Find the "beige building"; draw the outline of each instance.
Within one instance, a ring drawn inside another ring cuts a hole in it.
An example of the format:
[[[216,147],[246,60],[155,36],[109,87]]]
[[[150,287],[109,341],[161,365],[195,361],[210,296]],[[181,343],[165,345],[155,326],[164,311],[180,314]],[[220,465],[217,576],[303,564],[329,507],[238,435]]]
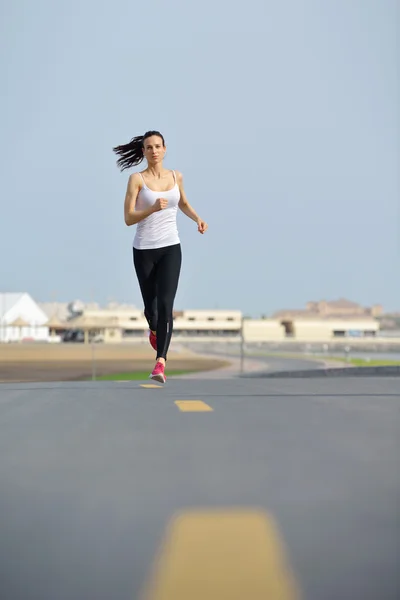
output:
[[[354,302],[342,298],[338,300],[328,301],[308,302],[305,309],[283,310],[274,313],[273,320],[278,321],[284,329],[284,338],[300,341],[326,341],[343,338],[358,338],[375,337],[379,330],[379,322],[376,317],[382,314],[383,310],[381,305],[375,305],[371,307],[364,307]]]
[[[320,301],[311,301],[307,303],[305,309],[288,309],[279,311],[273,314],[273,318],[284,319],[290,319],[296,317],[319,318],[344,317],[348,318],[359,317],[377,317],[383,315],[383,307],[380,305],[374,305],[371,307],[364,307],[352,301],[343,298],[331,301],[322,300]]]
[[[224,338],[237,337],[241,334],[242,320],[242,315],[241,311],[235,310],[211,310],[203,309],[201,310],[187,310],[176,312],[174,316],[174,329],[175,335],[194,337],[202,337],[219,336]]]
[[[286,336],[284,328],[278,319],[245,319],[243,323],[243,336],[245,341],[251,343],[259,343],[273,341],[280,341],[284,340]]]
[[[363,339],[377,336],[379,329],[379,321],[375,316],[382,313],[382,307],[378,305],[371,308],[366,308],[344,299],[333,301],[308,302],[305,309],[279,311],[270,318],[255,319],[245,318],[240,310],[194,309],[174,311],[174,340],[183,341],[227,341],[238,342],[242,335],[245,342],[254,343],[287,341],[312,342],[327,342],[344,338]],[[104,309],[95,303],[87,304],[77,302],[41,305],[49,317],[47,324],[52,339],[64,339],[64,341],[100,341],[109,343],[137,342],[148,343],[148,326],[141,308],[126,304],[109,303]]]
[[[142,310],[129,308],[121,309],[117,308],[109,309],[84,310],[76,316],[68,320],[66,327],[69,331],[80,330],[86,331],[86,340],[94,338],[100,341],[111,342],[147,341],[148,331],[148,325]],[[223,339],[236,338],[241,336],[242,316],[241,311],[231,310],[192,310],[176,311],[174,315],[174,339],[179,338],[185,340],[193,339],[198,340],[210,339],[210,337]]]
[[[345,338],[358,338],[375,337],[379,329],[379,322],[371,317],[353,316],[355,317],[343,317],[311,318],[299,317],[283,323],[285,330],[285,337],[300,341],[305,341],[309,342],[316,341],[325,341],[338,340]]]
[[[375,319],[366,317],[340,318],[307,318],[300,316],[290,320],[268,319],[259,320],[253,319],[244,321],[244,339],[248,342],[262,342],[277,341],[281,340],[305,342],[338,340],[351,337],[358,338],[375,337],[379,329],[379,322]]]
[[[244,342],[270,342],[287,340],[311,342],[316,341],[326,341],[350,337],[375,337],[379,329],[379,322],[371,316],[363,315],[329,317],[301,314],[290,317],[258,319],[244,319],[240,310],[215,310],[199,309],[178,311],[174,315],[174,340],[187,341],[239,341],[243,333]],[[84,309],[64,324],[64,329],[68,330],[66,341],[77,331],[88,341],[92,339],[109,343],[115,342],[147,342],[148,326],[142,311],[135,308],[115,308],[102,309]]]

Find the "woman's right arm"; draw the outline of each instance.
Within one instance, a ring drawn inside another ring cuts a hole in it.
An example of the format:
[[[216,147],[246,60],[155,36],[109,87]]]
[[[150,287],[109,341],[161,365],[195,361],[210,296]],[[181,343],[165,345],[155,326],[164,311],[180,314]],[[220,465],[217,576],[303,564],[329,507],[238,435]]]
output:
[[[140,175],[136,173],[129,176],[125,198],[124,209],[124,217],[126,225],[129,226],[134,225],[141,221],[157,210],[156,205],[154,205],[144,210],[135,211],[137,197],[140,190]]]

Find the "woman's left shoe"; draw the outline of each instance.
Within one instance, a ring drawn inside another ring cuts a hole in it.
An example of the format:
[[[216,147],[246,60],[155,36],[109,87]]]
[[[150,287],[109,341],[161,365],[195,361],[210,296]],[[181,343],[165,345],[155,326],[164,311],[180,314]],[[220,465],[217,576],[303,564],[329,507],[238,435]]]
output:
[[[157,351],[157,338],[155,333],[153,333],[150,329],[149,336],[149,340],[150,344],[155,351]]]
[[[166,382],[165,369],[165,365],[160,362],[157,362],[155,367],[149,377],[154,380],[159,382],[164,383]]]

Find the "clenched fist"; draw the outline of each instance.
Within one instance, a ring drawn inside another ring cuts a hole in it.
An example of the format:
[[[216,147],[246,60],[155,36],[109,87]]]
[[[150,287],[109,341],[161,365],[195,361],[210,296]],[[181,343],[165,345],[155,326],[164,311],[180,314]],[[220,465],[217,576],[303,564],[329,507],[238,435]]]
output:
[[[166,208],[168,204],[168,200],[164,198],[157,198],[156,202],[154,204],[154,212],[160,211]]]
[[[207,231],[208,227],[208,224],[204,221],[202,219],[198,219],[197,223],[198,227],[198,231],[202,234],[203,234]]]

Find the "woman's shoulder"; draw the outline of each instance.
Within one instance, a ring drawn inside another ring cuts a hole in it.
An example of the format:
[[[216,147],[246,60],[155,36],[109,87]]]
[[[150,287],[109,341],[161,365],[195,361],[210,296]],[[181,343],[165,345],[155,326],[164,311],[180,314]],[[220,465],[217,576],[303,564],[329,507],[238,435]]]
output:
[[[183,179],[183,177],[182,172],[181,172],[177,170],[173,170],[175,174],[176,178],[179,184],[180,183],[181,183]]]
[[[143,183],[142,172],[138,171],[130,174],[129,179],[129,181],[133,184],[137,184],[142,185]]]
[[[142,179],[142,176],[145,171],[137,171],[132,173],[131,173],[130,177],[137,179]]]
[[[129,179],[133,181],[137,180],[141,180],[141,172],[134,172],[129,175]]]
[[[132,193],[136,191],[136,192],[141,190],[143,186],[143,180],[141,176],[140,172],[134,172],[129,175],[128,183],[128,187],[131,191]]]

